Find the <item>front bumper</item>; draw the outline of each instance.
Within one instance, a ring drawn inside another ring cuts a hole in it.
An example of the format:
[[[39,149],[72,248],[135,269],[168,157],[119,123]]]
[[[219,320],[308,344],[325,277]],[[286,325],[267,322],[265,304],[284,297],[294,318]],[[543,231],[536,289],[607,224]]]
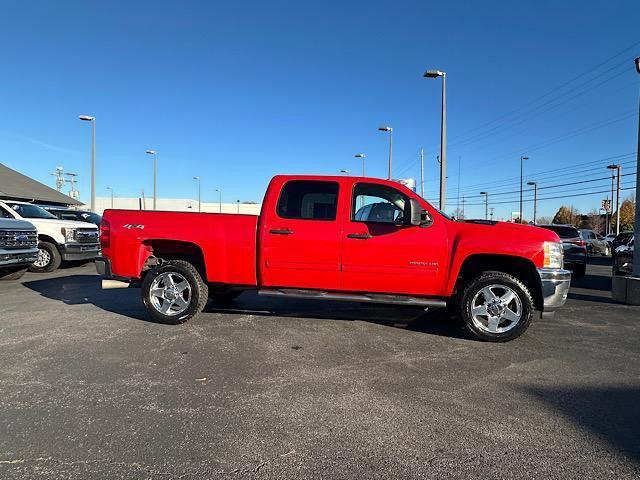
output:
[[[36,261],[38,256],[38,249],[34,248],[14,250],[0,248],[0,267],[25,265],[29,265]]]
[[[61,254],[63,260],[68,261],[91,260],[100,252],[100,244],[88,244],[74,243],[72,244],[68,244],[61,246]]]
[[[557,269],[541,268],[537,270],[540,277],[543,302],[543,312],[551,312],[564,305],[566,301],[571,281],[571,272],[563,269]]]

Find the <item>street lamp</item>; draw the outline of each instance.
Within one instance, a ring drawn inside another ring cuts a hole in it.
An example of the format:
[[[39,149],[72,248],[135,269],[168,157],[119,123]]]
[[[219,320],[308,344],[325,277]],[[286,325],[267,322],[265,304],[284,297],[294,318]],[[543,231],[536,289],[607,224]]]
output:
[[[633,276],[637,278],[640,277],[640,255],[639,251],[640,239],[640,104],[639,102],[638,133],[637,164],[636,167],[636,192],[634,230],[634,244],[635,254],[633,257],[633,267],[632,272]],[[635,64],[637,73],[640,74],[640,57],[635,59]]]
[[[362,175],[364,178],[365,174],[365,161],[366,155],[363,153],[358,153],[354,155],[355,158],[359,158],[362,159]]]
[[[222,213],[222,191],[219,189],[215,189],[215,191],[219,193],[219,213]]]
[[[427,70],[423,76],[427,78],[435,78],[442,77],[442,95],[441,118],[441,134],[440,157],[440,200],[439,207],[441,211],[445,211],[446,171],[446,74],[444,71],[436,70]]]
[[[96,142],[96,121],[95,117],[86,115],[80,115],[79,120],[91,122],[92,128],[92,144],[91,167],[91,194],[90,211],[95,212],[96,203],[95,180],[95,158],[96,150],[95,146]]]
[[[620,192],[621,168],[622,168],[620,164],[607,165],[607,169],[616,170],[617,183],[616,190],[616,204],[615,209],[617,218],[616,221],[616,235],[620,234],[620,213],[619,209],[620,205]]]
[[[201,180],[199,176],[195,176],[192,178],[198,182],[198,211],[201,212]]]
[[[114,207],[114,191],[112,187],[108,186],[105,188],[108,190],[110,190],[111,196],[111,209],[115,208]]]
[[[341,169],[339,172],[340,174],[347,175],[349,174],[349,171],[345,169]]]
[[[523,164],[524,160],[528,160],[530,158],[526,156],[521,156],[520,159],[520,193],[519,212],[520,220],[519,218],[519,223],[523,224]]]
[[[529,181],[531,182],[527,182],[527,185],[535,187],[534,188],[534,201],[533,218],[533,222],[534,226],[536,224],[537,216],[537,182]]]
[[[484,195],[485,197],[485,220],[489,219],[488,218],[488,198],[489,194],[490,193],[482,191],[484,192],[480,192],[480,195]]]
[[[388,170],[388,179],[391,180],[392,176],[392,169],[393,147],[393,139],[392,135],[393,131],[392,127],[386,126],[382,126],[377,129],[380,131],[389,132],[389,147]]]
[[[153,210],[156,211],[157,199],[157,151],[153,150],[146,150],[146,154],[153,155]]]

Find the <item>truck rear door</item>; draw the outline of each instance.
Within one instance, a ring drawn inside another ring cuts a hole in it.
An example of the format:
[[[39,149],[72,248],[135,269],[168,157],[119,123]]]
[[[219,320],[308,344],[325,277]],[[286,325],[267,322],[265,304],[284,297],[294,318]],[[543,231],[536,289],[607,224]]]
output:
[[[341,193],[337,182],[317,180],[288,180],[283,184],[274,211],[262,212],[263,220],[260,233],[260,273],[262,286],[339,290],[341,286],[340,257],[341,229],[337,216],[338,198]]]

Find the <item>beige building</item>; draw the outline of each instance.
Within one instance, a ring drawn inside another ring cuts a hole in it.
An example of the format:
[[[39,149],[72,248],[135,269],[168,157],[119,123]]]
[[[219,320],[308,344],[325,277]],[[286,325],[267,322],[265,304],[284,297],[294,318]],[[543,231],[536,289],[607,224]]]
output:
[[[112,206],[112,201],[111,197],[96,197],[96,213],[100,214],[108,208],[137,210],[141,209],[148,210],[153,210],[153,198],[146,198],[143,202],[141,198],[114,197]],[[243,214],[258,215],[260,212],[261,204],[228,203],[208,202],[202,202],[202,212],[209,213],[216,213]],[[198,212],[198,201],[191,199],[177,199],[157,198],[157,210],[171,211]],[[84,208],[89,208],[85,204]]]

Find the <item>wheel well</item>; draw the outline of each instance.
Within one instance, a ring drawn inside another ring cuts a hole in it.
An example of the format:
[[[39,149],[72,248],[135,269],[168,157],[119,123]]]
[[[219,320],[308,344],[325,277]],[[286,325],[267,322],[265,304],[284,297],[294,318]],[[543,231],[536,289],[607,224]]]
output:
[[[500,271],[511,275],[517,278],[525,284],[530,290],[534,300],[536,309],[541,309],[543,304],[542,291],[540,279],[535,266],[530,260],[521,257],[505,255],[500,255],[483,254],[479,255],[472,255],[465,260],[460,270],[456,284],[455,292],[457,292],[465,282],[477,276],[484,271]]]
[[[51,237],[47,235],[43,234],[38,234],[38,240],[41,241],[48,242],[54,244],[58,249],[59,251],[59,246],[57,241]]]
[[[167,260],[175,260],[177,259],[189,261],[198,271],[201,275],[203,279],[206,279],[206,271],[203,253],[199,246],[190,242],[171,240],[148,240],[142,243],[149,249],[150,255],[143,266],[143,273],[150,269],[150,268]]]

